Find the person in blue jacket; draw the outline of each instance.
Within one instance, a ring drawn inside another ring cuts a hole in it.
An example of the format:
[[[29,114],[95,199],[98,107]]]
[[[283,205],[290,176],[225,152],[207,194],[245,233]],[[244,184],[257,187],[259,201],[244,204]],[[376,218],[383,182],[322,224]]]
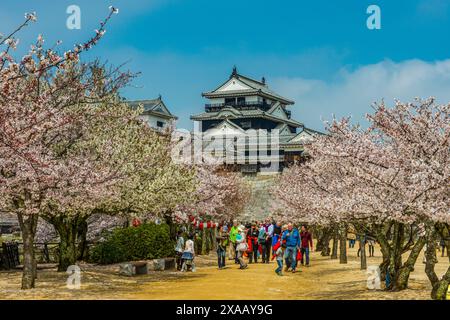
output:
[[[288,271],[289,267],[289,262],[290,260],[290,265],[293,273],[297,272],[296,271],[297,260],[296,262],[297,252],[300,247],[300,235],[298,229],[293,227],[292,223],[288,223],[288,229],[283,232],[282,237],[282,241],[286,241],[286,248],[284,257],[286,262],[285,271]]]

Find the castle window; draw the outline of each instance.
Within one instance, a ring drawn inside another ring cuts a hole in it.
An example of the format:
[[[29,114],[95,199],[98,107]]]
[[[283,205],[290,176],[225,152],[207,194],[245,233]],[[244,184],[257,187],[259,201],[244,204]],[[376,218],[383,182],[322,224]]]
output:
[[[236,101],[236,99],[234,98],[225,98],[225,105],[235,105]]]
[[[158,128],[163,128],[164,126],[164,122],[160,121],[157,121],[156,124]]]
[[[238,97],[237,100],[237,105],[245,105],[246,99],[245,101],[245,97]]]

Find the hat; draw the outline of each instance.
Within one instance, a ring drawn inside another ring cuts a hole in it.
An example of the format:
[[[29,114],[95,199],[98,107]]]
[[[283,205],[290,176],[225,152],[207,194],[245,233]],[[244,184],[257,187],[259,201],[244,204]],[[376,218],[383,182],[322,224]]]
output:
[[[222,229],[224,233],[225,232],[228,232],[228,226],[227,225],[223,225]]]

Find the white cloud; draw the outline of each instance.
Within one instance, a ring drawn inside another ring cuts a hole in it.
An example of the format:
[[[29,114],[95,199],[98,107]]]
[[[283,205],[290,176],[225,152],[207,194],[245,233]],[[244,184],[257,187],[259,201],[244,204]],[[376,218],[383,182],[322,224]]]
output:
[[[342,69],[335,75],[334,79],[329,81],[301,78],[277,78],[272,80],[271,86],[281,94],[295,100],[296,104],[293,108],[293,116],[308,126],[319,129],[323,127],[321,118],[330,119],[334,113],[338,117],[352,115],[355,122],[364,122],[364,115],[371,111],[371,103],[384,99],[386,103],[392,104],[396,98],[405,101],[412,101],[415,97],[426,98],[433,96],[441,103],[446,103],[450,101],[450,59],[441,61],[427,62],[420,60],[410,60],[398,63],[388,60],[375,64],[363,66],[354,70]]]

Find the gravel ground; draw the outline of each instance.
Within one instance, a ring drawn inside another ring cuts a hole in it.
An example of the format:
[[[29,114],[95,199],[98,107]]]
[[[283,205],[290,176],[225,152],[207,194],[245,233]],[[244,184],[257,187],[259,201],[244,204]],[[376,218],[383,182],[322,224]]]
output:
[[[216,269],[216,258],[214,254],[202,257],[196,257],[197,272],[182,273],[173,271],[153,272],[148,275],[130,277],[118,276],[119,265],[101,266],[81,263],[82,274],[80,290],[71,290],[66,287],[67,273],[57,273],[55,269],[39,270],[36,289],[24,291],[20,290],[21,271],[0,272],[0,299],[167,299],[229,299],[233,300],[250,299],[365,299],[429,299],[431,287],[426,277],[421,256],[418,260],[415,271],[411,275],[409,288],[401,292],[369,291],[366,286],[367,274],[359,269],[359,261],[356,255],[356,249],[349,249],[347,265],[341,265],[338,260],[332,260],[328,257],[323,257],[318,253],[312,253],[312,265],[308,268],[302,266],[297,274],[286,273],[281,277],[274,274],[276,264],[274,260],[269,264],[250,264],[248,269],[241,270],[231,261],[226,261],[229,265],[225,270]],[[439,275],[443,274],[448,266],[448,258],[440,258],[435,268]],[[374,258],[368,258],[368,265],[378,265],[381,259],[378,249]]]

